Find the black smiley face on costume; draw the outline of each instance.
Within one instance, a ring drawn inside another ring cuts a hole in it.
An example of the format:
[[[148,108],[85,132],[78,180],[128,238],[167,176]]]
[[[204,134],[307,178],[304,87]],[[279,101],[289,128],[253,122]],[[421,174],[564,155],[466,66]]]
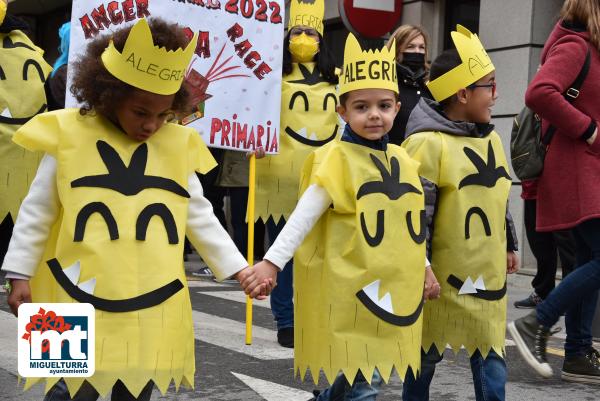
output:
[[[457,276],[451,274],[447,279],[447,282],[454,288],[459,291],[459,295],[468,295],[480,299],[491,301],[501,300],[506,294],[507,288],[507,281],[505,280],[503,287],[497,290],[490,290],[486,289],[483,279],[480,276],[475,282],[469,277],[464,281],[460,280]]]
[[[400,163],[393,155],[390,159],[390,170],[374,154],[370,154],[371,159],[381,174],[382,180],[366,182],[359,189],[356,196],[358,200],[367,195],[379,193],[384,194],[389,200],[394,201],[409,193],[422,194],[420,190],[411,184],[400,182]],[[420,316],[423,306],[423,298],[413,313],[406,315],[400,315],[394,314],[389,293],[380,300],[378,296],[379,288],[379,279],[357,292],[356,296],[366,308],[383,321],[396,326],[405,326],[412,325]],[[385,210],[379,209],[377,215],[376,235],[372,236],[369,232],[366,223],[364,212],[360,213],[361,229],[364,237],[369,246],[376,247],[380,245],[385,235]],[[420,231],[417,235],[414,229],[411,210],[406,215],[407,226],[411,237],[415,243],[421,244],[425,241],[426,233],[425,210],[420,211]]]
[[[98,151],[109,173],[82,177],[71,182],[71,188],[86,187],[104,188],[116,191],[127,196],[135,195],[147,188],[155,188],[168,191],[183,197],[190,197],[189,193],[173,180],[162,177],[145,175],[145,170],[147,161],[148,149],[147,144],[143,143],[133,153],[129,166],[126,166],[114,148],[104,141],[97,141],[97,147]],[[80,302],[91,303],[95,308],[111,312],[124,312],[142,309],[160,304],[183,288],[181,281],[177,279],[155,290],[132,298],[117,300],[111,300],[97,297],[79,287],[65,271],[56,258],[47,262],[56,280],[71,297]],[[136,240],[145,242],[149,222],[153,216],[159,216],[164,224],[167,234],[169,244],[179,244],[175,219],[166,205],[162,203],[153,203],[145,207],[139,214],[136,224]],[[87,222],[92,214],[97,213],[103,218],[107,226],[110,239],[114,241],[119,239],[119,232],[117,223],[108,206],[102,202],[91,202],[84,206],[78,214],[74,232],[74,243],[83,241]]]
[[[8,71],[6,65],[3,66],[0,60],[0,86],[3,82],[10,81],[13,85],[18,82],[36,82],[45,83],[46,79],[43,69],[39,62],[32,58],[27,58],[23,57],[25,60],[18,70],[16,69]],[[0,116],[0,124],[19,125],[23,125],[36,115],[46,111],[48,105],[44,103],[34,109],[29,110],[29,115],[19,117],[19,116],[13,117],[7,105]],[[29,51],[37,52],[27,44],[19,42],[13,42],[10,36],[6,36],[3,41],[3,50],[10,49],[8,50],[21,53],[25,57]]]
[[[311,111],[311,109],[325,112],[331,110],[334,114],[338,103],[336,95],[332,92],[327,93],[322,100],[317,98],[308,91],[308,95],[305,91],[300,90],[293,93],[290,98],[288,105],[290,111],[296,110],[303,111],[307,113]],[[284,131],[293,139],[305,145],[319,147],[335,139],[339,126],[336,124],[331,134],[323,139],[319,139],[320,135],[308,132],[309,128],[305,126],[301,129],[295,130],[288,125]],[[306,66],[299,64],[299,68],[303,76],[303,79],[289,82],[310,85],[314,85],[325,81],[321,76],[319,70],[315,67],[312,73],[308,70]],[[294,125],[306,124],[309,120],[305,118],[301,121]],[[323,127],[314,127],[316,132]],[[302,100],[302,104],[298,103]]]
[[[356,196],[358,200],[366,195],[378,193],[386,195],[389,200],[395,201],[406,194],[411,193],[422,194],[422,192],[410,183],[402,183],[400,180],[400,166],[398,160],[393,155],[390,159],[390,171],[373,153],[369,156],[381,174],[382,180],[367,182],[361,185]],[[369,232],[366,223],[363,211],[360,216],[363,235],[368,244],[373,247],[378,246],[383,240],[385,228],[385,214],[384,210],[378,210],[377,217],[376,233],[373,237]],[[407,212],[406,219],[410,234],[412,238],[417,244],[421,244],[425,239],[425,212],[423,209],[420,213],[421,226],[419,235],[415,233],[412,218],[412,211]]]
[[[475,151],[467,147],[462,148],[465,154],[478,171],[473,174],[469,174],[460,181],[458,188],[460,190],[465,187],[470,186],[482,186],[488,188],[493,188],[501,178],[511,180],[510,176],[503,166],[496,167],[496,159],[491,140],[488,142],[487,157],[487,161],[483,160]],[[506,294],[507,284],[505,279],[503,287],[497,290],[487,290],[481,276],[474,282],[470,276],[464,282],[454,275],[450,275],[447,279],[448,283],[459,292],[459,295],[468,295],[477,298],[489,301],[496,301],[502,299]],[[472,206],[467,212],[465,216],[464,230],[465,240],[471,239],[471,222],[473,217],[478,216],[483,226],[483,232],[487,237],[491,237],[492,233],[489,220],[483,209],[477,206]]]

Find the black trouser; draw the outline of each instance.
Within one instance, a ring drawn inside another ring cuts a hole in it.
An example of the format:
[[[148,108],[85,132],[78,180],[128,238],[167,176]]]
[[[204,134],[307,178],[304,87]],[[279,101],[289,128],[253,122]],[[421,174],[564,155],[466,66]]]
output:
[[[532,282],[532,286],[539,297],[545,299],[555,286],[555,279],[558,261],[557,254],[561,261],[563,277],[572,271],[575,266],[575,244],[573,236],[570,230],[563,230],[552,232],[539,232],[535,230],[536,224],[536,200],[525,200],[524,211],[524,220],[527,239],[533,254],[537,262],[537,272]]]
[[[2,266],[3,261],[8,248],[9,243],[12,235],[13,227],[13,222],[10,214],[7,214],[0,224],[0,266]]]

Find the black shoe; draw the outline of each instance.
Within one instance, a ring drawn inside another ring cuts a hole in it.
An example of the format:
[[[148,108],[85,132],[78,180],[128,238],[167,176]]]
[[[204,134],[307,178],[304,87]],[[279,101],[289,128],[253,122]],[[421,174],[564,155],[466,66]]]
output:
[[[277,339],[279,344],[284,347],[289,348],[294,348],[294,328],[292,327],[286,327],[288,328],[283,328],[278,330],[277,335]]]
[[[533,312],[508,324],[508,329],[512,337],[516,344],[521,355],[530,366],[539,374],[543,377],[548,378],[552,376],[552,369],[548,363],[546,357],[546,349],[547,341],[550,331],[537,321],[536,311]]]
[[[583,383],[600,384],[600,353],[591,347],[585,355],[569,356],[565,357],[561,374],[562,380]]]
[[[514,302],[514,306],[517,308],[524,308],[529,309],[534,308],[543,301],[542,300],[535,292],[532,292],[528,297],[522,300]]]

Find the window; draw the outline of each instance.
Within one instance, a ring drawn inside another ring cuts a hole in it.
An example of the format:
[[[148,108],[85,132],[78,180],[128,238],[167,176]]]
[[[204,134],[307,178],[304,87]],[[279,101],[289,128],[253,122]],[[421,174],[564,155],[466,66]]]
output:
[[[454,48],[450,33],[455,30],[457,24],[461,24],[476,34],[479,30],[480,0],[446,0],[445,22],[444,33],[444,50]]]

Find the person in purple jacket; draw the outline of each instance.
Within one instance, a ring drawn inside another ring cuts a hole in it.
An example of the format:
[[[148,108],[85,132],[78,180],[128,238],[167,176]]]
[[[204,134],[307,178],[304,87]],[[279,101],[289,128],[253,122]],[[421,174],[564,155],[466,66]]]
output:
[[[600,383],[600,353],[592,347],[591,327],[596,307],[600,285],[600,142],[597,125],[600,115],[597,96],[600,91],[600,5],[599,0],[566,0],[561,11],[561,18],[548,39],[542,54],[542,66],[526,92],[526,104],[542,118],[543,133],[551,124],[557,128],[548,150],[538,188],[537,230],[544,232],[572,228],[576,242],[576,268],[548,296],[532,313],[509,324],[509,329],[524,359],[543,377],[552,377],[552,370],[546,359],[546,344],[551,328],[565,312],[566,329],[565,356],[562,371],[562,379],[570,381]],[[570,88],[584,65],[588,52],[592,55],[589,72],[579,91],[570,91],[575,100],[570,104],[562,95]]]

